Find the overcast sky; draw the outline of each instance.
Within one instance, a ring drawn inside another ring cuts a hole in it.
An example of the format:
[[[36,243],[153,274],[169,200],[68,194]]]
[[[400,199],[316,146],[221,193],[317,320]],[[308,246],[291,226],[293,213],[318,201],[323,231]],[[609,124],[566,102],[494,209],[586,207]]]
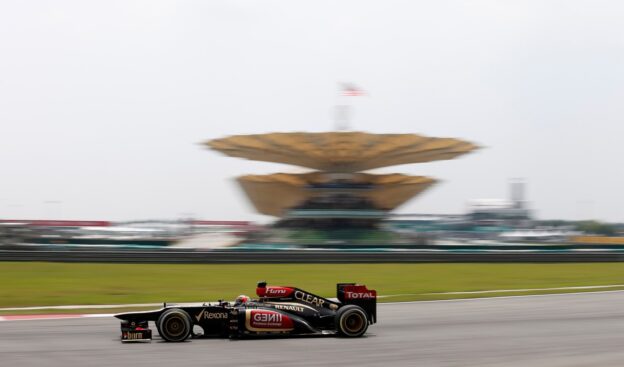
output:
[[[624,222],[624,143],[624,4],[620,1],[289,1],[131,1],[56,1],[0,0],[0,11],[0,218],[100,219],[117,220],[192,216],[204,219],[268,219],[255,213],[232,178],[247,173],[299,172],[300,168],[229,158],[199,146],[202,141],[227,135],[284,131],[326,131],[335,128],[330,111],[337,102],[337,82],[350,81],[367,91],[366,97],[354,97],[352,129],[381,133],[418,133],[432,136],[461,137],[485,148],[455,160],[387,168],[383,171],[436,177],[443,182],[401,207],[399,213],[462,213],[469,198],[507,198],[509,178],[526,178],[528,198],[538,218],[595,219]]]

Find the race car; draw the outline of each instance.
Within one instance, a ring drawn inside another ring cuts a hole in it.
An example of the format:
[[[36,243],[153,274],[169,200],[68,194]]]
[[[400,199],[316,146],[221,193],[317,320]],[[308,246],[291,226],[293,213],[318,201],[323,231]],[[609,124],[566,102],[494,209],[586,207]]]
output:
[[[114,316],[121,320],[121,341],[150,341],[153,335],[148,322],[154,322],[161,338],[169,342],[183,342],[189,338],[212,337],[222,337],[237,338],[259,336],[324,335],[335,335],[345,337],[359,337],[365,334],[369,325],[377,322],[376,307],[377,292],[362,285],[351,283],[337,283],[337,299],[324,298],[298,288],[287,286],[267,286],[266,282],[259,282],[256,289],[257,299],[251,299],[246,296],[240,296],[233,302],[222,301],[206,303],[177,305],[164,303],[162,309],[151,311],[122,313]]]

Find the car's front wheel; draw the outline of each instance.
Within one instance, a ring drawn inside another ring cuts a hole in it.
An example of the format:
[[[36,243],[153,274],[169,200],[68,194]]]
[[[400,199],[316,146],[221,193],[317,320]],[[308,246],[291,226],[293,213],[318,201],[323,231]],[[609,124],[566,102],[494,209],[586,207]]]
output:
[[[337,312],[335,321],[338,334],[347,337],[360,337],[365,333],[368,327],[369,323],[368,317],[365,311],[361,307],[354,305],[346,305],[338,310]]]
[[[159,334],[165,340],[169,342],[182,342],[188,338],[192,331],[191,318],[184,310],[174,308],[165,311],[161,314],[156,323]]]

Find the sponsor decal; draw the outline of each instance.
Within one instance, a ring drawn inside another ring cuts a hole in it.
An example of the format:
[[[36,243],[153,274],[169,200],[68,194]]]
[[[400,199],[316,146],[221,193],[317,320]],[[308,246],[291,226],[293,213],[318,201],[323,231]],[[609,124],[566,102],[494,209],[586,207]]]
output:
[[[367,292],[345,292],[345,298],[348,299],[372,299],[376,298],[376,296],[375,292],[369,291]]]
[[[283,297],[288,297],[292,294],[293,290],[292,288],[286,287],[265,287],[261,288],[257,288],[257,295],[261,297],[272,297],[276,298]]]
[[[293,294],[295,298],[306,303],[312,304],[316,306],[317,307],[321,307],[326,303],[325,299],[308,294],[301,291],[297,291]]]
[[[204,309],[197,315],[195,317],[198,322],[203,319],[218,320],[223,320],[228,318],[228,314],[225,312],[211,312],[207,311]]]
[[[284,288],[275,288],[271,287],[266,289],[265,294],[267,296],[284,296],[287,294],[288,290]]]
[[[131,340],[138,340],[143,339],[143,334],[141,333],[129,332],[125,334],[126,336],[126,338],[124,339]]]
[[[293,321],[288,316],[275,311],[265,310],[257,310],[246,310],[246,328],[251,331],[291,331],[294,327]]]
[[[273,304],[273,306],[277,309],[283,310],[286,311],[299,312],[303,312],[305,308],[302,306],[293,305],[287,304]]]
[[[151,339],[151,333],[149,332],[144,332],[146,333],[140,332],[123,332],[122,335],[122,340],[128,341],[135,340],[147,340]]]
[[[294,310],[294,309],[287,307],[289,308],[282,307],[285,306],[292,306],[304,309],[301,311],[310,310],[315,312],[319,312],[316,308],[311,305],[306,304],[298,302],[265,302],[266,304],[282,310]],[[296,310],[297,312],[301,312],[297,309]]]
[[[347,300],[363,300],[376,299],[377,295],[376,290],[367,290],[366,286],[360,285],[355,285],[353,286],[347,286],[343,288],[344,294],[344,298]]]

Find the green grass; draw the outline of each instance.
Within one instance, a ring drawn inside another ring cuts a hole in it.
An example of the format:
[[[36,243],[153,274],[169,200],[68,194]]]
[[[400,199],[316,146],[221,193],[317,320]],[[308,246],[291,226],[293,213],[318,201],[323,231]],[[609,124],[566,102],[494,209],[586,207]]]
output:
[[[206,301],[221,299],[232,299],[241,293],[254,295],[257,280],[266,280],[273,285],[293,285],[323,296],[335,297],[335,283],[340,282],[358,282],[378,290],[379,295],[402,295],[379,299],[383,301],[403,301],[477,297],[565,292],[561,291],[539,291],[461,295],[426,295],[439,292],[562,287],[624,284],[624,263],[506,264],[294,264],[211,265],[129,264],[89,264],[18,262],[0,262],[0,308],[10,307],[78,304],[107,304]]]

